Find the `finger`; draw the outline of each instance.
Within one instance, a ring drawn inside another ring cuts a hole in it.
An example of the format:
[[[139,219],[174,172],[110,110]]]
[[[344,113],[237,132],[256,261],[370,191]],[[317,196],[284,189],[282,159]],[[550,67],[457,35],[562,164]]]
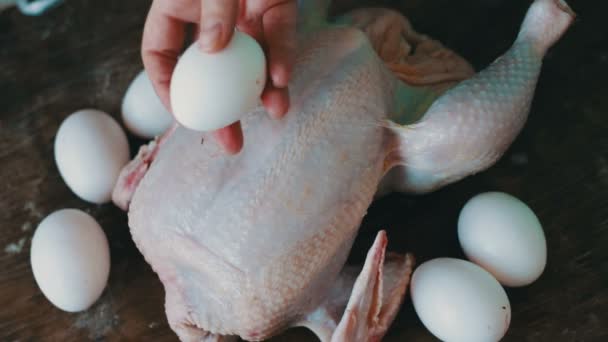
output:
[[[191,26],[193,26],[192,35],[192,41],[196,42],[199,40],[200,36],[200,26],[199,24],[195,24]]]
[[[287,87],[295,57],[297,9],[297,5],[295,1],[286,1],[275,6],[267,10],[263,16],[263,30],[267,47],[269,72],[273,85],[278,88],[282,88]]]
[[[145,24],[142,42],[141,54],[145,69],[159,97],[166,108],[170,109],[169,89],[171,77],[184,40],[186,22],[181,20],[176,17],[167,15],[162,6],[162,2],[155,1],[152,5]]]
[[[201,0],[200,29],[200,33],[199,44],[202,50],[208,52],[215,52],[221,50],[227,45],[231,38],[235,28],[238,12],[238,0]]]
[[[213,132],[213,135],[222,146],[228,154],[234,154],[238,153],[241,149],[243,145],[243,135],[241,127],[240,122],[236,122],[228,126],[220,129]]]
[[[276,119],[281,118],[287,113],[289,106],[289,97],[287,88],[277,88],[268,84],[262,95],[262,102],[264,106],[268,112],[270,116]]]
[[[258,3],[255,1],[249,1],[241,0],[240,3],[239,12],[237,22],[237,28],[241,31],[249,35],[261,44],[265,50],[264,41],[264,37],[262,23],[263,8],[259,8],[258,6],[251,6]]]

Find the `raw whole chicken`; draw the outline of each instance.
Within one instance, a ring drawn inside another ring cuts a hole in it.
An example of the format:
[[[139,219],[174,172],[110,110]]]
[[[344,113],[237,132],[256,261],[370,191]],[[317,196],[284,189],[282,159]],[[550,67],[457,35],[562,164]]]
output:
[[[264,340],[292,326],[307,326],[323,341],[378,341],[384,335],[402,303],[414,262],[410,255],[385,254],[386,232],[380,231],[361,269],[344,265],[364,214],[374,197],[392,191],[426,193],[489,167],[498,160],[525,124],[544,53],[568,28],[574,15],[564,0],[534,0],[511,49],[477,75],[464,59],[428,37],[414,31],[405,17],[387,9],[359,9],[330,22],[324,19],[329,0],[300,1],[298,28],[298,56],[290,88],[291,108],[283,120],[270,120],[261,107],[247,114],[242,122],[245,139],[244,149],[236,156],[227,155],[208,135],[176,126],[140,150],[138,155],[123,171],[114,192],[114,203],[128,211],[130,230],[135,243],[164,285],[166,296],[165,309],[170,326],[183,341],[218,341],[238,336],[247,340]]]

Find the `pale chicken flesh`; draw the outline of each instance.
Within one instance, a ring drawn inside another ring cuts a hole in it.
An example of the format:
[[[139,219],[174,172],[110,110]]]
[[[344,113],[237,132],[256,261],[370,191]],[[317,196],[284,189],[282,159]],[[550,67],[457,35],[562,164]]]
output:
[[[114,192],[114,201],[129,212],[129,226],[136,245],[162,281],[166,294],[166,313],[171,327],[183,341],[220,340],[231,335],[250,340],[264,340],[291,326],[308,326],[324,341],[357,341],[380,340],[400,307],[414,262],[410,256],[385,255],[386,233],[380,232],[362,270],[344,266],[362,219],[375,196],[391,191],[428,192],[491,166],[502,155],[525,123],[544,53],[560,37],[574,17],[564,0],[537,0],[532,4],[513,47],[486,69],[475,75],[467,62],[437,42],[415,32],[399,13],[380,9],[359,9],[329,24],[322,20],[328,1],[301,1],[297,61],[290,87],[291,108],[283,120],[270,120],[261,107],[245,116],[242,122],[245,139],[244,149],[237,155],[227,155],[208,135],[177,127],[142,149],[136,159],[124,169]]]

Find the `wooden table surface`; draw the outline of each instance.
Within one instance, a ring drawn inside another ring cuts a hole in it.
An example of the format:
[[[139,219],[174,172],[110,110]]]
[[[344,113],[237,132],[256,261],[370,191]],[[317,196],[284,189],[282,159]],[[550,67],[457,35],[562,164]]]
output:
[[[125,214],[110,204],[98,206],[80,201],[62,182],[53,159],[53,140],[62,118],[83,107],[99,108],[119,118],[120,101],[130,81],[142,67],[138,49],[149,0],[120,1],[70,0],[40,18],[23,17],[16,9],[0,13],[0,341],[76,341],[91,340],[176,341],[164,317],[162,285],[131,242]],[[391,250],[413,252],[419,261],[442,256],[463,257],[456,238],[456,222],[460,208],[473,194],[493,190],[509,192],[527,202],[543,222],[548,244],[548,264],[543,277],[531,286],[508,290],[513,312],[511,327],[504,341],[608,341],[608,30],[606,1],[569,1],[579,16],[574,26],[546,58],[527,126],[504,158],[494,168],[429,195],[419,196],[392,195],[374,204],[364,222],[362,232],[353,249],[353,260],[361,261],[377,229],[388,228]],[[93,215],[103,227],[110,241],[112,266],[108,287],[96,305],[84,313],[69,314],[52,307],[38,289],[29,266],[29,249],[33,232],[42,218],[55,210],[70,207],[83,209]],[[480,0],[458,1],[440,0],[380,1],[406,13],[420,31],[438,38],[473,62],[477,69],[487,65],[513,41],[529,0]],[[409,298],[387,336],[386,341],[434,341],[416,317]],[[275,341],[315,341],[313,335],[301,328],[277,337]],[[143,141],[131,139],[132,150]]]

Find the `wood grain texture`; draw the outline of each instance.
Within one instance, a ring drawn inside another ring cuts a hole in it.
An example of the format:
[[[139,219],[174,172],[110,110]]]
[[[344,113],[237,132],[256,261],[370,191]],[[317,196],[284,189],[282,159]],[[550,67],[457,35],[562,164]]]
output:
[[[119,120],[120,101],[131,79],[140,71],[139,43],[149,0],[69,1],[40,18],[24,17],[14,9],[0,12],[0,341],[177,341],[164,316],[162,286],[130,240],[125,214],[111,205],[93,206],[76,198],[62,182],[53,159],[53,138],[63,118],[78,109],[92,107],[107,111]],[[597,1],[570,1],[579,18],[564,38],[547,56],[527,126],[504,158],[492,169],[426,196],[390,195],[372,206],[353,250],[352,262],[361,262],[378,228],[388,229],[390,250],[414,252],[419,262],[442,256],[463,257],[456,238],[456,221],[460,209],[468,199],[479,192],[496,190],[511,193],[530,205],[542,221],[548,241],[548,267],[540,280],[528,287],[508,290],[514,317],[505,341],[608,341],[608,32],[605,19],[608,3]],[[29,262],[29,248],[34,230],[42,218],[58,208],[80,208],[92,214],[101,224],[110,240],[112,263],[109,285],[98,303],[85,313],[67,314],[51,306],[35,285]],[[395,1],[344,1],[337,11],[363,4],[387,5],[400,10],[410,18],[417,29],[440,40],[469,59],[478,68],[488,64],[512,43],[529,2],[524,0],[479,0],[461,1],[437,0]],[[435,341],[418,320],[408,299],[385,341]],[[293,329],[274,341],[315,341],[314,335],[303,329]],[[143,142],[130,138],[132,151]]]

